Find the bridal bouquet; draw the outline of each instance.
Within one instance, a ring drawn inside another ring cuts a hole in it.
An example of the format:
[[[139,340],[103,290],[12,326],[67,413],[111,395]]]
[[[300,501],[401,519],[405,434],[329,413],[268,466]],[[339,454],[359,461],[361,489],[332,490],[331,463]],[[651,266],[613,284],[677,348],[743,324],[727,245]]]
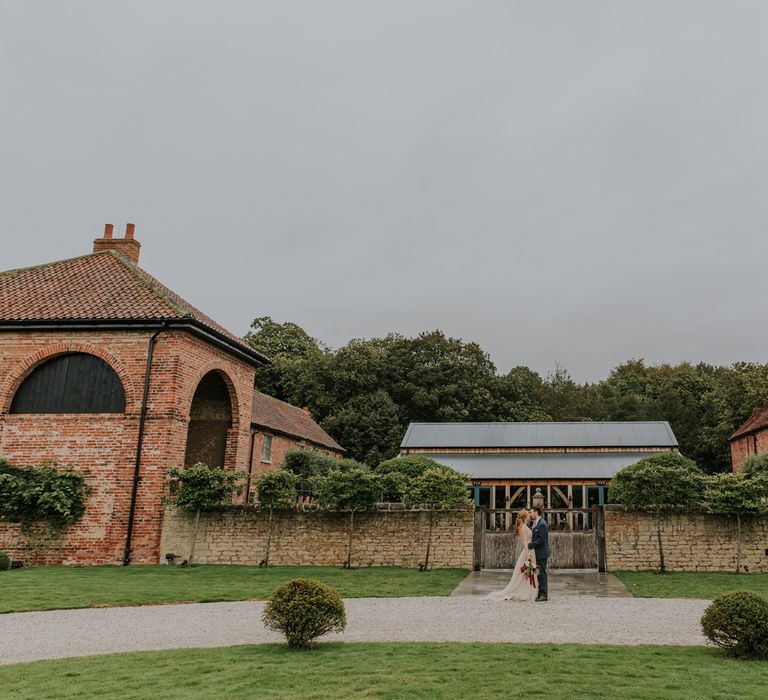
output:
[[[534,564],[530,558],[520,567],[521,572],[527,577],[529,582],[531,586],[535,587],[537,577],[539,576],[540,568],[539,564]]]

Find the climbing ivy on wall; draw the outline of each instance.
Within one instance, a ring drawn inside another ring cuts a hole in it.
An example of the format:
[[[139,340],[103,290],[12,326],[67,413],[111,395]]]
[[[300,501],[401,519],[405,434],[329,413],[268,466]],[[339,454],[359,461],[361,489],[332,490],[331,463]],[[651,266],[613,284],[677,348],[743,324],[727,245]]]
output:
[[[85,501],[90,490],[81,474],[70,470],[61,470],[51,466],[34,466],[21,468],[12,465],[6,460],[0,457],[0,520],[19,523],[26,529],[42,524],[47,526],[51,531],[57,531],[81,517],[85,510]]]

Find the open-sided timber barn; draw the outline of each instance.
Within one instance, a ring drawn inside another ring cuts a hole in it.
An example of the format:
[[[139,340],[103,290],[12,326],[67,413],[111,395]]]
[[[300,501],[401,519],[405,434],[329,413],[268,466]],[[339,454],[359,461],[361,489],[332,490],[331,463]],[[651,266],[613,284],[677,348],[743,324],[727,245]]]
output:
[[[584,509],[604,503],[608,484],[618,470],[654,453],[676,451],[679,443],[667,421],[643,422],[530,422],[464,423],[410,423],[401,445],[400,455],[422,455],[470,475],[475,505],[496,509],[529,508],[538,488],[548,509]]]

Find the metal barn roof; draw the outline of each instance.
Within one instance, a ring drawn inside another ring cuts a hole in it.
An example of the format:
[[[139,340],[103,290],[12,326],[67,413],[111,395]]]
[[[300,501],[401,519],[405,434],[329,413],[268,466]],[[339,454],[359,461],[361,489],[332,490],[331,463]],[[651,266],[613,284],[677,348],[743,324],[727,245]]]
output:
[[[582,448],[615,447],[635,448],[640,447],[678,447],[678,442],[667,421],[648,421],[644,422],[547,422],[443,423],[410,423],[400,448],[519,448],[578,447]]]
[[[551,453],[495,454],[423,454],[427,457],[463,473],[468,474],[474,479],[592,479],[599,480],[612,478],[618,470],[652,454],[646,453],[627,453]]]

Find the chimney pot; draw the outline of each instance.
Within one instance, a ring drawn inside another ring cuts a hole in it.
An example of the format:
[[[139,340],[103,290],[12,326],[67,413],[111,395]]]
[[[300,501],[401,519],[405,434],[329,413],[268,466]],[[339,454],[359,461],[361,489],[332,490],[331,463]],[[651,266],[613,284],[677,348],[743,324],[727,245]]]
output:
[[[134,264],[138,264],[139,260],[141,244],[134,237],[135,225],[129,223],[126,227],[126,231],[125,238],[115,238],[113,235],[113,224],[106,224],[105,227],[103,237],[94,240],[93,253],[98,253],[109,250],[113,251],[123,256],[129,261]]]

